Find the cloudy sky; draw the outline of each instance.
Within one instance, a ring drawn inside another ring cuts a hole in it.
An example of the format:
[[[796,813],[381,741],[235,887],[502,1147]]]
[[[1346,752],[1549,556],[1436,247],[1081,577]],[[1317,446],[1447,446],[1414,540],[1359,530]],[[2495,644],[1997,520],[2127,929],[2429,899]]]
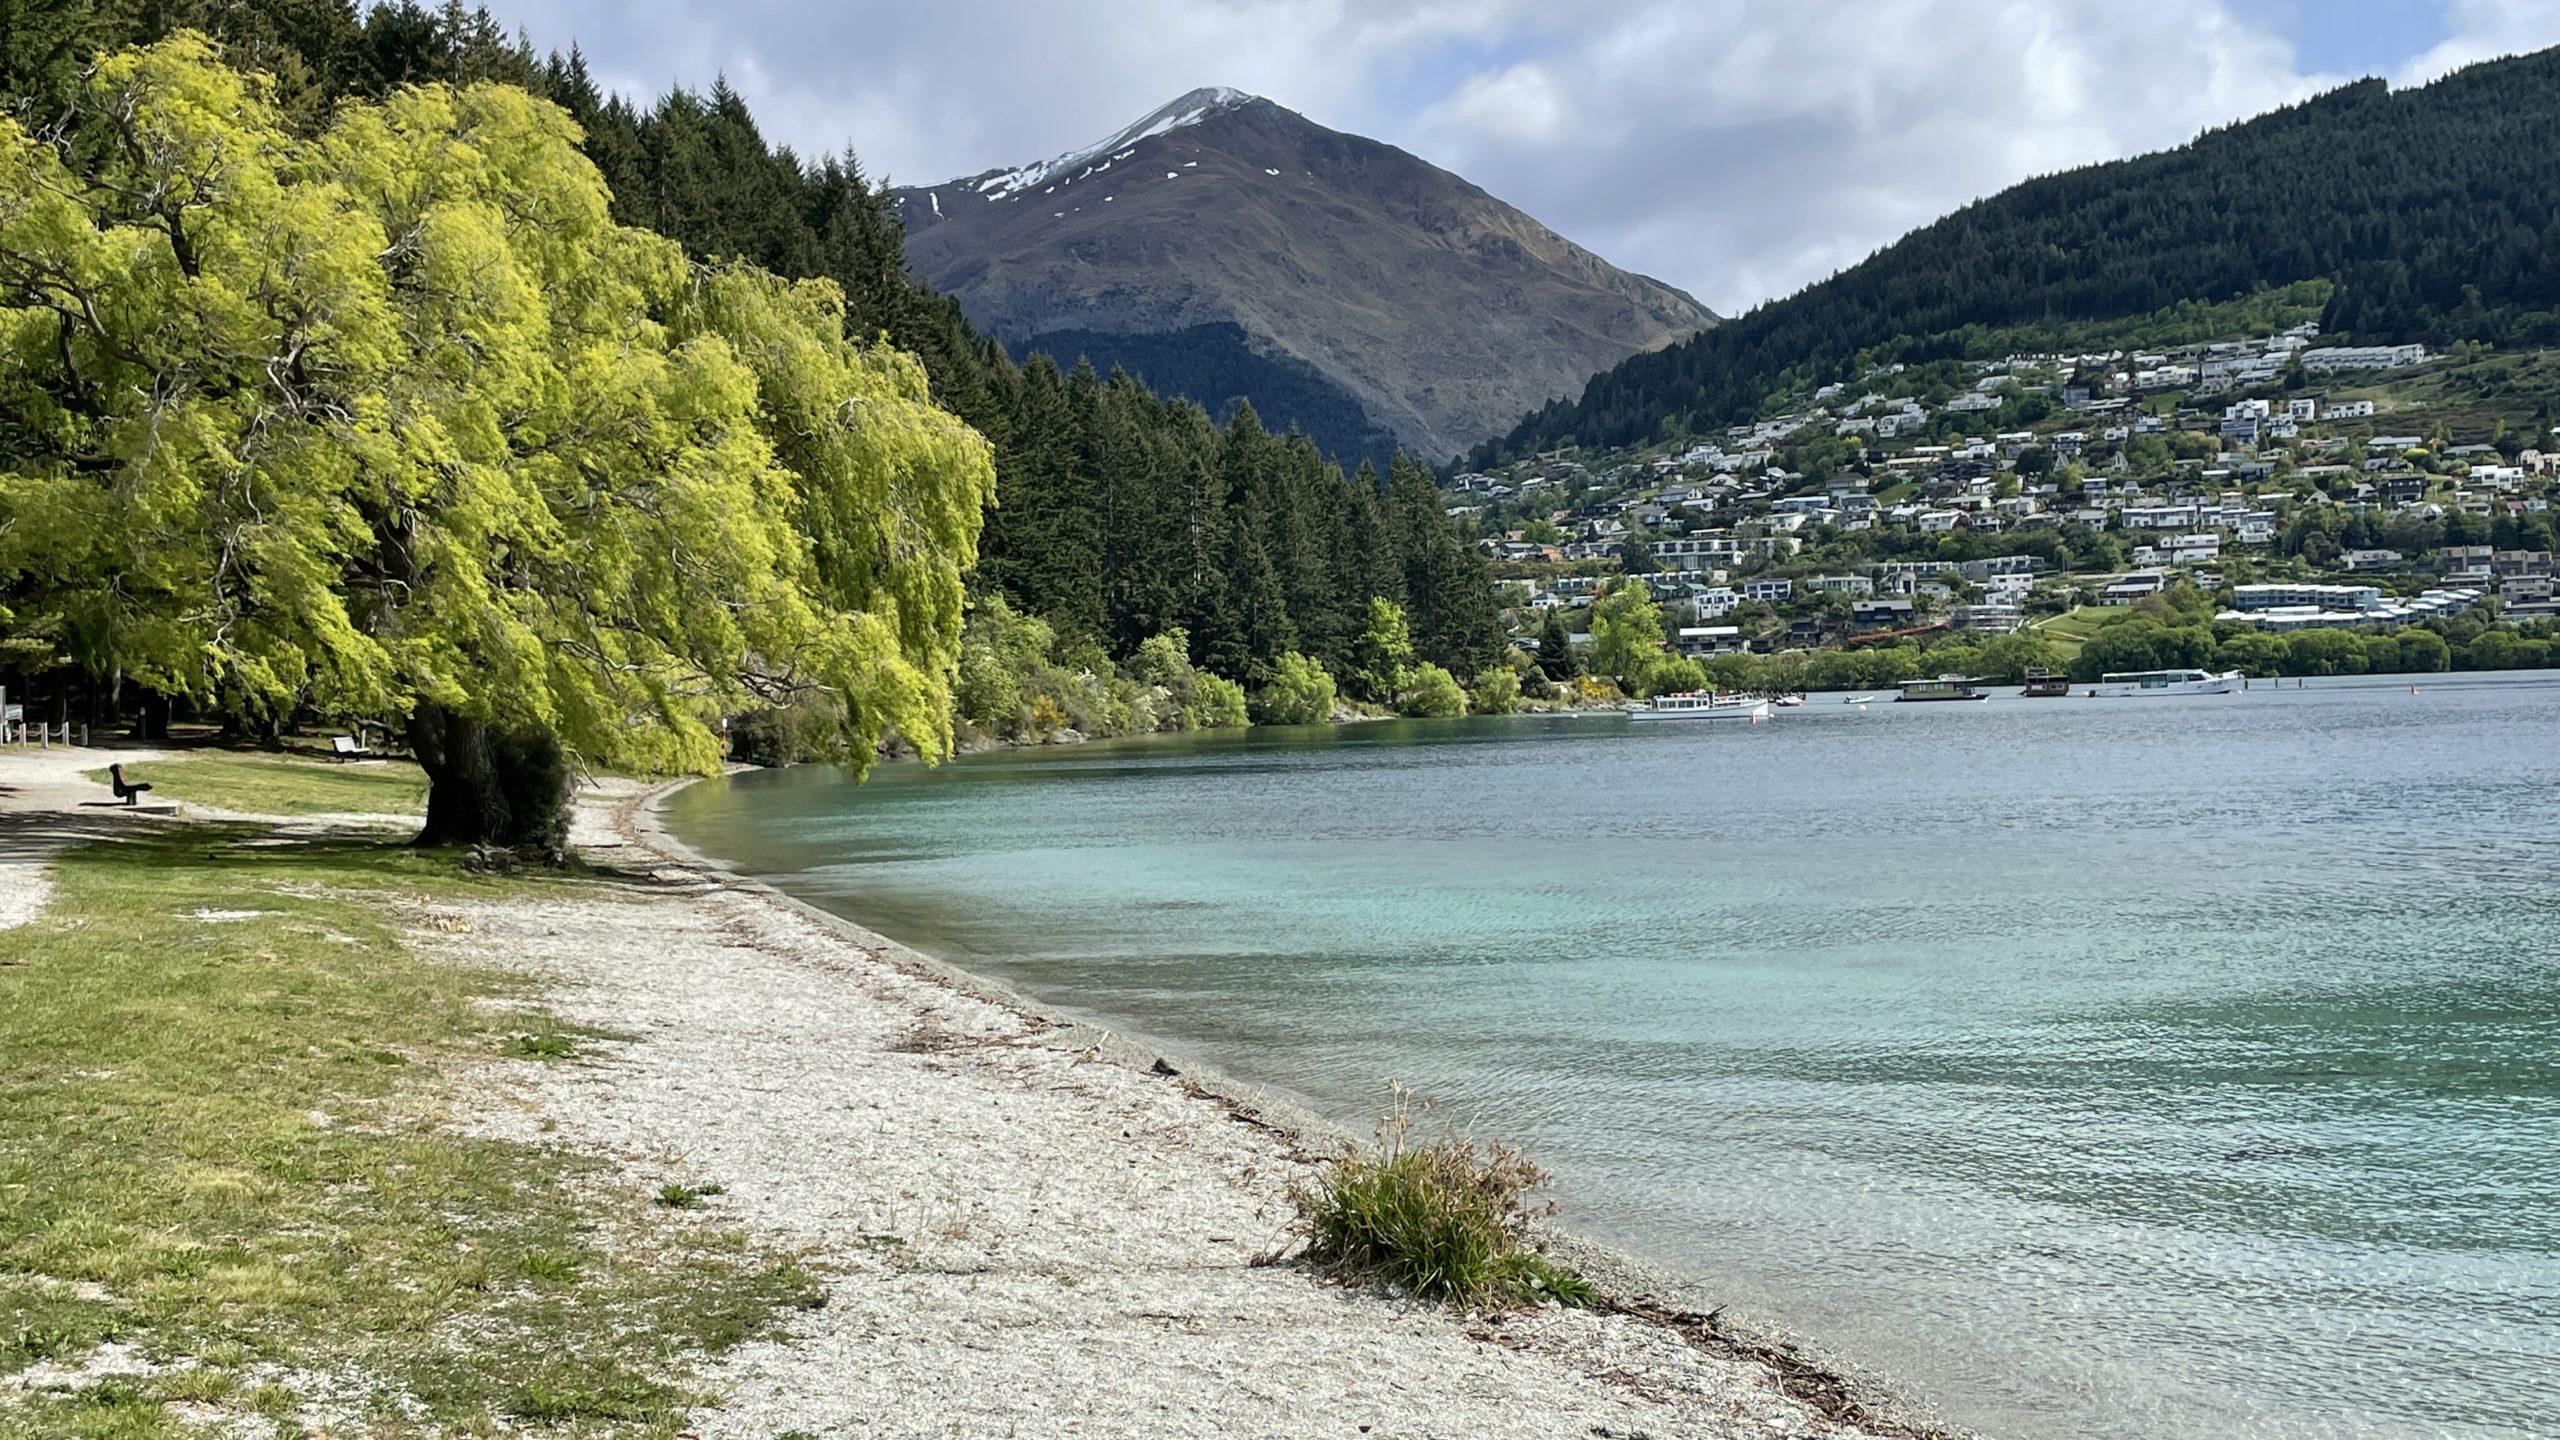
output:
[[[1613,0],[728,0],[492,0],[492,8],[546,49],[578,42],[603,82],[638,95],[727,76],[777,137],[810,152],[853,147],[873,174],[918,184],[1046,157],[1099,138],[1185,90],[1215,83],[1259,93],[1327,125],[1396,143],[1474,181],[1618,264],[1672,281],[1726,314],[1802,286],[1958,204],[2039,172],[2153,149],[2362,74],[2415,84],[2477,59],[2560,44],[2560,0]]]

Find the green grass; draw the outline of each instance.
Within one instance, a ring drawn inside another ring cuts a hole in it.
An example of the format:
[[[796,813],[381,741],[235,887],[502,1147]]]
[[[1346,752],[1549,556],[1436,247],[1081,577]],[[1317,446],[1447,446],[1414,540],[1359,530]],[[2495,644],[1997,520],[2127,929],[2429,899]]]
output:
[[[1334,1269],[1383,1280],[1419,1298],[1468,1307],[1548,1303],[1583,1306],[1597,1298],[1591,1284],[1528,1246],[1528,1194],[1548,1177],[1518,1152],[1498,1144],[1483,1149],[1453,1131],[1418,1140],[1412,1133],[1420,1112],[1401,1091],[1371,1146],[1350,1150],[1291,1191],[1310,1260]]]
[[[732,1234],[661,1206],[599,1161],[450,1132],[432,1119],[453,1097],[448,1070],[508,1055],[523,1035],[583,1034],[525,1011],[539,999],[510,977],[421,958],[403,944],[401,915],[427,903],[581,885],[555,878],[491,880],[403,847],[330,841],[243,846],[256,829],[191,827],[90,846],[63,857],[47,912],[0,940],[0,1437],[173,1437],[198,1433],[163,1406],[178,1400],[280,1419],[287,1435],[316,1375],[362,1418],[349,1432],[484,1434],[538,1423],[589,1433],[674,1434],[697,1358],[769,1330],[782,1310],[821,1298],[807,1274]],[[41,1360],[76,1362],[110,1339],[178,1368],[63,1393],[23,1392],[9,1377]],[[197,909],[263,913],[226,924],[194,920]]]
[[[2034,623],[2032,630],[2053,645],[2060,663],[2067,669],[2107,617],[2124,613],[2102,606],[2079,606],[2068,612]]]
[[[170,798],[245,814],[293,816],[327,813],[423,814],[427,787],[424,773],[407,760],[335,761],[260,753],[206,752],[169,760],[126,766],[128,778],[152,783],[154,798]],[[103,783],[107,773],[101,769],[89,775]]]

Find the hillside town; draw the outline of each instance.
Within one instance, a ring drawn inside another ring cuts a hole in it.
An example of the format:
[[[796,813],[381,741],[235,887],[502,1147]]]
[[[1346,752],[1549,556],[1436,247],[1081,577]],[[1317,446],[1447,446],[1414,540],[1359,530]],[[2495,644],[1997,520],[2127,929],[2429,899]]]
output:
[[[1581,611],[1618,576],[1639,575],[1680,623],[1672,647],[1692,657],[1963,634],[2004,635],[2080,608],[2132,605],[2184,583],[2220,598],[2217,622],[2277,633],[2320,627],[2379,631],[2480,609],[2513,621],[2557,616],[2550,506],[2560,453],[2542,413],[2498,414],[2412,399],[2425,380],[2479,370],[2485,357],[2435,355],[2420,345],[2322,346],[2316,321],[2256,339],[2152,350],[2013,354],[1994,360],[1877,364],[1858,379],[1777,398],[1766,418],[1649,451],[1593,458],[1568,448],[1449,481],[1448,514],[1473,525],[1524,631],[1545,611]]]

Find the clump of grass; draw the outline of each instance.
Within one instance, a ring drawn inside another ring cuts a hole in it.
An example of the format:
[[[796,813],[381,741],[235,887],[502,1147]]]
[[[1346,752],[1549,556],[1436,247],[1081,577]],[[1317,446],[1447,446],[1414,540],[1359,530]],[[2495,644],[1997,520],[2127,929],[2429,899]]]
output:
[[[584,1267],[582,1260],[575,1254],[537,1250],[524,1253],[517,1262],[517,1271],[528,1279],[551,1282],[573,1282],[579,1279]]]
[[[564,1060],[576,1058],[578,1051],[575,1039],[555,1025],[547,1025],[540,1030],[510,1036],[507,1048],[518,1057],[544,1060]]]
[[[1450,1129],[1418,1137],[1417,1124],[1428,1107],[1400,1088],[1371,1145],[1347,1150],[1310,1178],[1292,1184],[1292,1198],[1309,1260],[1341,1270],[1376,1277],[1420,1298],[1468,1307],[1544,1303],[1586,1306],[1595,1298],[1590,1284],[1528,1246],[1530,1221],[1553,1210],[1552,1204],[1533,1208],[1528,1197],[1549,1176],[1517,1150],[1498,1143],[1481,1147]]]
[[[660,1185],[654,1203],[667,1208],[686,1210],[698,1208],[705,1199],[725,1193],[725,1187],[716,1183],[694,1186],[673,1182]]]

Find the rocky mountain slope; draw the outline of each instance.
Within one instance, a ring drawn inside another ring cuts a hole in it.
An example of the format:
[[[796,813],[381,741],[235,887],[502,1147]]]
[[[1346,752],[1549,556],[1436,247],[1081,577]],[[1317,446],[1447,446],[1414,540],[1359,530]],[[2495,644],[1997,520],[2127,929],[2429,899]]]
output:
[[[1188,394],[1215,410],[1241,394],[1276,428],[1296,423],[1340,455],[1376,453],[1389,439],[1437,460],[1499,432],[1528,410],[1578,390],[1592,373],[1715,324],[1717,318],[1679,289],[1616,268],[1466,181],[1392,146],[1327,129],[1267,100],[1229,90],[1195,90],[1100,143],[1042,162],[895,193],[913,275],[958,299],[971,318],[1015,347],[1126,365],[1164,392]]]

